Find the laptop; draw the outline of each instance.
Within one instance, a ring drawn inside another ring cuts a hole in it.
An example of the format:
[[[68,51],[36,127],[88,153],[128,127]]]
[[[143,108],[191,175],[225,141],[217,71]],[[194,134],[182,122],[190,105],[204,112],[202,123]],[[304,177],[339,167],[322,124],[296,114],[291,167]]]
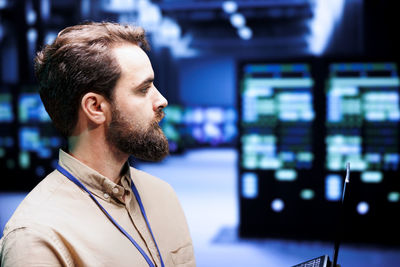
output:
[[[341,203],[340,210],[340,219],[341,219],[338,226],[339,233],[336,237],[334,249],[333,261],[331,263],[331,261],[328,255],[324,255],[304,262],[293,266],[291,267],[335,267],[340,266],[337,263],[339,248],[341,240],[341,233],[343,232],[344,220],[344,203],[346,192],[346,186],[349,182],[350,176],[350,165],[349,161],[346,165],[346,176],[343,188]]]

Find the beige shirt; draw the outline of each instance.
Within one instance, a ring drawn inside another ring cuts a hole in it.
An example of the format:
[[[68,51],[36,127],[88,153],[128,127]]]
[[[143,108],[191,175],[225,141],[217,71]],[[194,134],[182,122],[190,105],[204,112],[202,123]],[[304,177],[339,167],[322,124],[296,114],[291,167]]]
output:
[[[113,266],[148,266],[143,256],[129,240],[106,216],[87,193],[55,169],[30,192],[17,209],[5,227],[3,237],[0,241],[0,252],[1,266]],[[121,185],[116,184],[60,149],[59,164],[82,182],[115,220],[127,231],[146,253],[156,266],[161,266],[159,254],[130,186],[132,179],[140,195],[149,222],[164,262],[165,266],[195,266],[195,262],[191,238],[183,211],[173,189],[165,182],[144,172],[125,165],[125,174],[121,180]]]

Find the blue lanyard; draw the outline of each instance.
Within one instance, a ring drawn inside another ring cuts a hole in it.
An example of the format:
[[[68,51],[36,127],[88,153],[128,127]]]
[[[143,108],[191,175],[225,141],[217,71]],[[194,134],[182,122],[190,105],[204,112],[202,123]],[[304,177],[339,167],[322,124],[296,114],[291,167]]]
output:
[[[62,167],[57,163],[56,169],[77,185],[89,194],[89,195],[100,208],[113,223],[132,243],[139,251],[145,259],[147,263],[148,263],[150,267],[155,267],[153,263],[148,256],[139,245],[115,220],[97,200],[89,190],[76,178],[69,172]],[[140,197],[138,192],[132,180],[131,183],[131,187],[134,194],[137,200],[149,230],[155,243],[158,252],[160,256],[161,266],[164,267],[164,265],[161,254],[155,239],[149,223]]]

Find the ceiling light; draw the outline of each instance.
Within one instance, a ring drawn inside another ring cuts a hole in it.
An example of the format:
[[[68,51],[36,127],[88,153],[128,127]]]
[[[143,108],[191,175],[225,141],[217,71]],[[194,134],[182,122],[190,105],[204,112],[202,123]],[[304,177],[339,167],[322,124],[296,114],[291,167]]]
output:
[[[238,29],[238,34],[240,37],[241,38],[245,40],[248,40],[252,38],[252,34],[253,34],[251,29],[250,28],[245,26],[246,27],[242,27]]]
[[[222,7],[224,11],[225,12],[229,14],[231,14],[235,12],[236,12],[238,7],[236,2],[232,1],[225,1],[224,3],[223,1]]]
[[[238,13],[235,13],[231,15],[230,20],[231,23],[234,27],[238,28],[242,28],[241,27],[245,26],[246,22],[245,18],[242,14]]]

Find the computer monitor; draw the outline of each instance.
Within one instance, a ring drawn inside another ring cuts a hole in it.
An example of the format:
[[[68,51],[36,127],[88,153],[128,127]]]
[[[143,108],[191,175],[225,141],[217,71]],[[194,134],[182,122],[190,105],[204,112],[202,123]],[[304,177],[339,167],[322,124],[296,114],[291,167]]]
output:
[[[338,206],[342,192],[343,179],[341,174],[347,161],[352,163],[355,189],[349,202],[348,216],[350,221],[346,241],[360,241],[383,242],[398,228],[392,215],[400,205],[400,182],[398,178],[400,129],[399,125],[399,76],[396,62],[388,61],[338,60],[307,58],[299,60],[288,60],[242,61],[238,63],[239,143],[238,177],[240,212],[239,234],[244,237],[276,237],[332,239],[334,235],[327,230],[334,226],[335,220],[331,218]],[[320,219],[314,220],[303,220],[316,216]]]

